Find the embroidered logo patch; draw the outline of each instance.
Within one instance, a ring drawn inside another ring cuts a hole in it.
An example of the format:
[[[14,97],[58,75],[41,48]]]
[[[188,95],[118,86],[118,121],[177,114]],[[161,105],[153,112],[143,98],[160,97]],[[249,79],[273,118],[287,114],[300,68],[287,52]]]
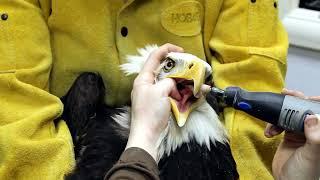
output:
[[[193,36],[199,34],[201,31],[203,15],[203,10],[202,6],[199,2],[193,1],[187,1],[180,3],[170,7],[165,10],[161,15],[161,23],[164,28],[168,31],[174,34],[181,36]]]

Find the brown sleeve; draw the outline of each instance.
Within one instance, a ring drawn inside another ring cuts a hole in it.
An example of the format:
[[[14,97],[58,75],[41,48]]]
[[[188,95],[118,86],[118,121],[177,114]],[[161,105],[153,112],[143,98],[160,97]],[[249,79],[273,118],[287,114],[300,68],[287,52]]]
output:
[[[119,160],[107,173],[105,177],[105,180],[154,180],[160,180],[159,176],[159,172],[156,161],[151,157],[151,155],[144,150],[139,148],[134,147],[128,149],[124,151]]]

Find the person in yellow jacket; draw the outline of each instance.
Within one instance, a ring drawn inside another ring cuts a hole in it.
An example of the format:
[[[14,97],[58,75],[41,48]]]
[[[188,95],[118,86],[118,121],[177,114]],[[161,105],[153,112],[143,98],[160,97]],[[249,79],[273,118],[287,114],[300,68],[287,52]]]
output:
[[[213,78],[217,87],[238,86],[248,90],[280,92],[283,87],[286,70],[286,59],[288,44],[287,35],[278,18],[277,0],[106,0],[86,1],[82,0],[0,0],[0,167],[0,179],[63,179],[64,175],[72,170],[74,163],[72,140],[66,124],[62,120],[58,120],[64,107],[58,98],[65,94],[77,76],[84,71],[98,72],[103,78],[106,85],[106,104],[115,107],[129,103],[133,77],[126,77],[119,69],[119,65],[125,62],[125,56],[129,54],[137,54],[137,49],[149,44],[163,44],[168,42],[183,47],[185,51],[208,61],[213,67]],[[280,138],[266,139],[264,133],[265,124],[233,109],[225,109],[224,114],[224,123],[229,132],[231,147],[241,179],[273,179],[271,171],[272,159]]]

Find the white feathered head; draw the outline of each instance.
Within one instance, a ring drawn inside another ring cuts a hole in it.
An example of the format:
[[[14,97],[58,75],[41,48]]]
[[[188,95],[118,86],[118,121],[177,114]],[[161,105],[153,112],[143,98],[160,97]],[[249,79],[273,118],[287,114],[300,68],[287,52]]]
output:
[[[207,78],[211,77],[212,71],[210,65],[204,61],[193,55],[187,53],[171,52],[167,56],[162,62],[159,68],[155,73],[156,77],[155,81],[161,80],[165,78],[172,78],[176,81],[177,87],[182,98],[179,102],[173,99],[170,99],[171,101],[172,110],[178,125],[180,127],[184,126],[187,120],[190,113],[203,100],[203,96],[197,97],[200,90],[202,84],[204,84]],[[127,56],[128,63],[121,65],[121,69],[128,75],[139,73],[143,66],[146,60],[152,51],[158,48],[158,47],[154,45],[152,46],[147,46],[143,49],[138,50],[140,54],[139,56]]]
[[[160,158],[165,152],[169,154],[171,150],[174,150],[184,142],[189,142],[190,138],[194,138],[199,144],[205,143],[210,149],[210,140],[214,143],[215,140],[222,142],[227,142],[227,137],[226,132],[219,120],[217,115],[215,112],[205,100],[203,96],[198,94],[202,85],[211,77],[212,71],[210,65],[206,62],[193,55],[186,53],[170,52],[167,56],[161,63],[159,68],[155,73],[156,77],[155,82],[165,78],[173,78],[176,82],[178,90],[182,98],[179,102],[174,99],[170,99],[174,118],[171,118],[167,129],[163,134],[162,140],[166,139],[165,141],[161,141],[159,147]],[[154,50],[158,48],[155,44],[138,50],[139,55],[127,56],[127,63],[120,66],[121,69],[128,75],[139,73],[148,57]]]

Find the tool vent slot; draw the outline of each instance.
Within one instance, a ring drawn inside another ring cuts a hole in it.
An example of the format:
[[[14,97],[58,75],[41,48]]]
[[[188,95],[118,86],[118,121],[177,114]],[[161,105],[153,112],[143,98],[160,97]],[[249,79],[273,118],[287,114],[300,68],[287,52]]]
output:
[[[285,127],[290,128],[290,122],[293,122],[292,119],[295,119],[296,116],[299,115],[299,111],[298,111],[291,109],[285,109],[285,119],[284,123],[285,121],[284,125]]]

